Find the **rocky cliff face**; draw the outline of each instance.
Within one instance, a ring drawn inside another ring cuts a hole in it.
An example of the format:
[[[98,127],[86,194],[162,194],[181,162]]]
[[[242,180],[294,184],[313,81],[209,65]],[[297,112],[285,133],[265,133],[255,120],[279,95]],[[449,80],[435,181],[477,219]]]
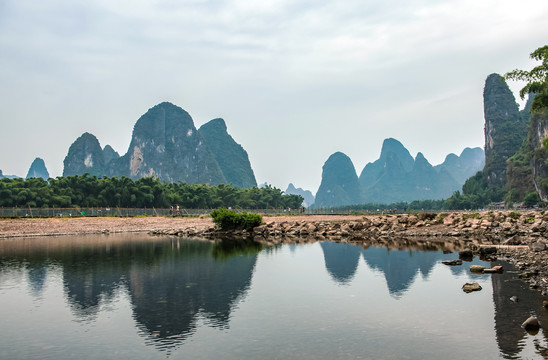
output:
[[[75,141],[70,147],[68,153],[63,162],[64,165],[63,176],[80,175],[88,173],[92,176],[102,176],[106,174],[106,166],[103,155],[103,151],[97,138],[93,135],[86,132]]]
[[[527,135],[527,122],[520,113],[514,97],[512,93],[507,85],[498,74],[490,74],[486,80],[484,90],[485,142],[485,162],[484,173],[489,187],[503,187],[506,183],[506,161],[517,152],[525,139]]]
[[[321,184],[316,195],[315,207],[330,207],[346,205],[357,204],[361,202],[360,186],[354,165],[348,156],[340,152],[331,155],[322,167],[322,179]]]
[[[204,139],[208,147],[215,157],[227,182],[237,187],[244,188],[257,187],[256,180],[247,153],[240,144],[237,143],[227,131],[227,128],[224,120],[220,118],[214,119],[203,125],[198,130]]]
[[[285,191],[286,194],[291,194],[298,195],[302,196],[304,200],[302,206],[307,207],[307,208],[314,204],[315,200],[315,198],[311,191],[302,189],[303,188],[297,188],[291,183],[290,183]]]
[[[105,164],[109,164],[112,160],[117,160],[120,156],[110,145],[106,145],[103,149],[103,157]]]
[[[49,180],[49,173],[45,165],[44,160],[40,158],[36,158],[31,165],[29,169],[27,174],[26,179],[33,178],[41,178],[45,180]]]
[[[119,159],[111,162],[110,175],[113,176],[119,173],[134,179],[145,177],[155,177],[161,180],[169,182],[182,181],[188,183],[205,183],[214,185],[227,182],[214,156],[208,148],[203,138],[195,127],[192,119],[188,113],[179,107],[167,102],[164,102],[148,110],[135,124],[131,142],[127,153]]]
[[[64,161],[64,176],[88,174],[99,176],[125,176],[135,179],[143,177],[154,177],[167,182],[205,183],[214,185],[227,182],[239,187],[246,188],[256,186],[256,181],[246,152],[227,132],[226,125],[222,119],[216,119],[204,125],[199,132],[195,127],[193,121],[189,114],[181,108],[165,101],[148,110],[135,124],[129,149],[122,157],[108,145],[102,150],[96,137],[88,133],[84,134],[72,144]]]
[[[548,166],[547,162],[548,158],[548,153],[541,142],[548,136],[548,116],[545,112],[544,114],[533,114],[531,117],[531,122],[529,130],[529,144],[532,155],[530,161],[532,172],[534,185],[538,194],[543,201],[548,201]]]

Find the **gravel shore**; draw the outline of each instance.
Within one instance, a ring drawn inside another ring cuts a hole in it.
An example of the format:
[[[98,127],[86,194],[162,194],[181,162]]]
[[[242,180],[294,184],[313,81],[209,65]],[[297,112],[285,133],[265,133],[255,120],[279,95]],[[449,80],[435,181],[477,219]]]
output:
[[[81,218],[44,218],[4,219],[0,220],[0,238],[66,235],[96,234],[101,233],[146,232],[157,230],[176,229],[192,229],[199,233],[214,227],[211,217],[154,217],[132,218],[106,217],[83,217]],[[355,216],[323,215],[319,216],[300,216],[264,217],[264,222],[268,224],[273,223],[307,221],[352,221],[362,217]]]

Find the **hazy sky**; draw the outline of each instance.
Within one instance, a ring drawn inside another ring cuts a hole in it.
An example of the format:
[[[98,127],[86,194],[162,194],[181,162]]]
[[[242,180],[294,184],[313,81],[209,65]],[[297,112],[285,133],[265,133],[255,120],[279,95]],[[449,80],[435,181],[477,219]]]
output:
[[[290,181],[315,193],[321,181],[322,165],[333,152],[342,151],[352,159],[358,175],[366,164],[378,158],[383,140],[391,136],[402,142],[414,156],[421,151],[433,165],[441,163],[449,152],[459,154],[466,147],[484,147],[482,86],[488,74],[533,66],[528,53],[548,42],[548,0],[411,0],[407,1],[355,0],[256,1],[160,0],[0,0],[0,168],[4,173],[25,176],[34,157],[43,157],[51,176],[62,175],[63,161],[72,142],[85,131],[96,135],[102,146],[109,144],[122,155],[126,153],[135,121],[149,109],[162,101],[170,101],[189,112],[197,127],[218,116],[225,119],[229,132],[247,151],[258,182],[267,182],[284,190]],[[515,93],[520,84],[511,84]]]

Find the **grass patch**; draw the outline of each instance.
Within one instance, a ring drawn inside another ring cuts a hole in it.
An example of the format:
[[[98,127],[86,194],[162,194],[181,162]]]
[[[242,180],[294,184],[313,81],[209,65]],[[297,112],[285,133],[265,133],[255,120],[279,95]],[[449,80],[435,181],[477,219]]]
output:
[[[463,220],[465,221],[469,219],[476,219],[480,218],[480,214],[477,212],[471,212],[463,215]]]

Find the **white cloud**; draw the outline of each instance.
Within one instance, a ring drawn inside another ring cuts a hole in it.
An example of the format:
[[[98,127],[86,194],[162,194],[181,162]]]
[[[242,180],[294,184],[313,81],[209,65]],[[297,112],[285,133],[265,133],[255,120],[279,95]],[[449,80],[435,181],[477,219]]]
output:
[[[258,179],[283,188],[290,182],[315,191],[320,181],[321,165],[333,151],[347,152],[359,173],[366,162],[376,160],[384,137],[396,137],[414,152],[422,151],[431,162],[440,162],[449,151],[459,153],[464,146],[483,146],[482,88],[486,75],[532,65],[527,54],[544,43],[548,8],[543,0],[506,1],[438,0],[387,1],[259,1],[107,1],[13,0],[0,3],[0,73],[2,105],[0,115],[4,131],[0,135],[0,151],[6,153],[17,145],[24,145],[18,157],[0,159],[0,170],[24,175],[34,156],[44,157],[51,174],[60,175],[63,159],[71,142],[86,130],[95,134],[103,145],[110,144],[122,154],[127,148],[133,124],[147,109],[164,100],[171,101],[189,111],[198,126],[215,117],[224,117],[232,134],[249,153]],[[47,137],[49,147],[38,146]]]

